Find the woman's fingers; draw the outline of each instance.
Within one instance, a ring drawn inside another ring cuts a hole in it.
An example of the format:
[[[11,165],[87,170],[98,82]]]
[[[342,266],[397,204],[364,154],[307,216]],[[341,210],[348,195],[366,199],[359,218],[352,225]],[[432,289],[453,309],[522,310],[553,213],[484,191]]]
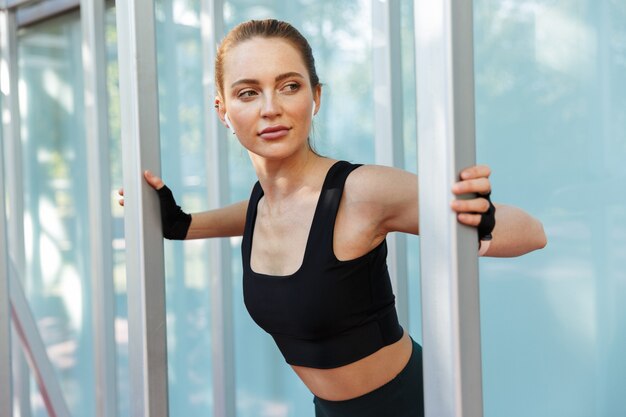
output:
[[[461,180],[455,183],[452,188],[453,193],[459,195],[469,193],[488,194],[491,190],[491,186],[489,178],[491,171],[488,165],[477,165],[464,169],[460,174]]]
[[[476,199],[462,200],[454,200],[452,203],[452,209],[459,213],[484,213],[488,211],[490,206],[489,201],[484,198],[474,198]]]
[[[160,177],[154,175],[148,170],[147,169],[144,173],[144,177],[150,186],[156,190],[157,190],[161,189],[164,185],[164,183]]]
[[[124,190],[125,189],[121,188],[119,189],[118,190],[118,195],[122,197],[124,196]],[[125,199],[121,198],[119,200],[118,198],[118,203],[120,206],[124,206],[124,200]]]
[[[469,193],[488,194],[491,190],[491,185],[489,179],[485,177],[475,179],[465,180],[455,183],[452,188],[453,193],[457,195],[465,194]]]
[[[150,186],[156,190],[161,189],[164,185],[164,183],[160,177],[154,175],[147,169],[144,173],[144,177],[146,181]],[[124,196],[124,189],[120,188],[117,193],[122,197]],[[124,206],[124,198],[119,198],[118,202],[120,206]]]
[[[466,225],[475,227],[479,225],[481,220],[481,215],[479,214],[460,213],[457,216],[459,222]]]
[[[453,185],[452,190],[455,195],[471,194],[485,195],[491,193],[491,184],[489,178],[491,171],[490,167],[486,165],[477,165],[464,169],[460,174],[461,180]],[[490,207],[489,200],[479,197],[468,199],[457,199],[452,202],[451,207],[457,214],[458,221],[463,224],[476,227],[481,223],[482,213],[487,213]]]
[[[460,173],[460,177],[462,180],[466,180],[484,177],[488,178],[491,173],[490,167],[486,165],[476,165],[465,169]]]
[[[458,213],[457,218],[460,223],[471,226],[477,226],[481,223],[482,214],[487,212],[490,206],[488,201],[483,198],[475,198],[477,199],[463,200],[454,200],[451,205],[453,210]]]

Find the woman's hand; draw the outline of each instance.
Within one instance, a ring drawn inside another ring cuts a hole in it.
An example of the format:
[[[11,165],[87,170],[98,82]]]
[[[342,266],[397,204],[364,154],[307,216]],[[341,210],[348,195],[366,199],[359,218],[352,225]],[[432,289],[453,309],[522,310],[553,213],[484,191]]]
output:
[[[154,175],[147,169],[144,173],[144,177],[146,181],[151,187],[157,191],[164,187],[164,183],[160,177]],[[121,188],[117,191],[121,198],[118,200],[119,206],[124,206],[124,200],[123,198],[124,194],[124,190],[125,189]]]
[[[161,178],[152,174],[149,170],[145,170],[147,171],[144,171],[144,177],[147,183],[154,189],[158,191],[158,190],[162,189],[165,185]]]
[[[166,186],[160,177],[153,175],[148,169],[144,173],[144,177],[147,183],[156,191],[159,198],[161,219],[163,234],[166,239],[177,240],[184,240],[188,232],[192,220],[192,216],[184,212],[177,204],[170,189]],[[124,192],[123,188],[118,191],[119,195],[123,197]],[[119,204],[124,206],[124,199],[120,198]]]
[[[458,213],[457,216],[459,222],[466,225],[475,227],[484,226],[485,221],[490,219],[484,219],[483,217],[489,215],[493,216],[489,209],[493,207],[490,201],[489,196],[491,189],[489,178],[491,172],[489,167],[485,165],[476,165],[463,170],[460,175],[461,180],[453,185],[452,191],[455,195],[470,194],[478,194],[477,197],[469,199],[457,199],[453,201],[451,205],[453,210]],[[482,234],[488,235],[493,229],[493,225],[487,225],[487,228],[481,227]],[[482,229],[487,230],[485,234]],[[480,224],[483,220],[483,225]]]

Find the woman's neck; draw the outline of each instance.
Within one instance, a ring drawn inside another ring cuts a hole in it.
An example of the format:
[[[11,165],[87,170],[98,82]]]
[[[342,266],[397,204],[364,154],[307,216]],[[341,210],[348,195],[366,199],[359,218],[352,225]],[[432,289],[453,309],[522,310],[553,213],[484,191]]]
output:
[[[320,188],[329,167],[332,163],[332,160],[319,156],[308,149],[307,151],[287,159],[277,161],[263,158],[257,156],[252,158],[256,173],[264,193],[266,204],[277,204],[292,197],[305,188],[309,188],[316,191]]]

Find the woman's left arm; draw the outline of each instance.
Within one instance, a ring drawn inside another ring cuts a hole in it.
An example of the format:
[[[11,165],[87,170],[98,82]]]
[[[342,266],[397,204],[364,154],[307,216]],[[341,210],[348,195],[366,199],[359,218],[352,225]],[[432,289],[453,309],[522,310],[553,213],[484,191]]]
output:
[[[368,165],[355,171],[346,184],[354,184],[351,200],[354,200],[365,214],[363,218],[374,219],[371,223],[378,225],[376,235],[384,238],[389,232],[399,232],[419,234],[418,209],[418,183],[416,175],[394,168]],[[495,227],[491,232],[492,238],[486,251],[482,256],[501,257],[516,257],[546,246],[546,237],[541,222],[520,209],[512,206],[494,203],[495,209]],[[489,212],[489,202],[484,196],[491,192],[490,169],[487,165],[477,165],[463,170],[460,175],[462,179],[453,185],[452,192],[458,196],[470,194],[476,197],[468,199],[455,199],[452,203],[452,210],[457,212],[458,222],[473,227],[478,227],[484,213]]]
[[[520,209],[512,206],[494,203],[495,209],[495,227],[491,233],[492,239],[484,256],[499,257],[512,257],[519,256],[546,246],[547,240],[541,222]],[[491,172],[489,167],[485,165],[478,165],[466,169],[461,172],[461,180],[453,186],[452,191],[457,195],[472,193],[479,194],[476,198],[466,200],[458,199],[453,201],[452,208],[458,213],[457,217],[459,222],[467,225],[477,227],[481,220],[482,213],[486,213],[489,207],[489,202],[483,196],[491,192],[491,185],[489,179]]]
[[[548,242],[541,222],[522,210],[513,206],[494,203],[496,210],[496,222],[495,227],[492,233],[493,238],[488,249],[484,256],[497,257],[513,257],[522,255],[532,251],[544,248]]]

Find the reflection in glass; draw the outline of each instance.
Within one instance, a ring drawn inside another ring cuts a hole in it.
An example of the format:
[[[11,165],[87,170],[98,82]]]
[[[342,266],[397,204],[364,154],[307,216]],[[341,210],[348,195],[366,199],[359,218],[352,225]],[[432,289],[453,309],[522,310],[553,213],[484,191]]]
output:
[[[545,250],[514,260],[485,259],[481,261],[483,365],[486,416],[614,416],[626,414],[626,401],[621,393],[626,385],[626,362],[621,354],[626,348],[626,333],[624,329],[626,283],[623,267],[626,257],[626,197],[619,190],[626,179],[626,56],[626,8],[621,1],[528,1],[480,0],[475,2],[476,97],[478,160],[492,166],[493,200],[521,206],[542,220],[550,242]]]
[[[200,22],[200,2],[183,0],[160,0],[155,3],[161,149],[162,176],[173,191],[179,204],[188,212],[205,211],[208,206],[207,183],[208,178],[205,161],[206,137],[204,130],[203,117],[213,117],[213,108],[204,103],[203,88],[202,44]],[[213,416],[213,399],[211,353],[211,329],[210,280],[208,256],[208,243],[205,239],[186,242],[165,241],[166,300],[168,335],[169,407],[173,416]]]
[[[18,39],[20,108],[24,165],[24,187],[26,259],[26,275],[23,282],[28,299],[67,403],[73,415],[94,416],[93,364],[90,302],[91,290],[89,275],[89,249],[84,125],[80,22],[78,14],[70,14],[21,30]],[[41,401],[33,401],[33,408],[36,415],[44,414]]]

